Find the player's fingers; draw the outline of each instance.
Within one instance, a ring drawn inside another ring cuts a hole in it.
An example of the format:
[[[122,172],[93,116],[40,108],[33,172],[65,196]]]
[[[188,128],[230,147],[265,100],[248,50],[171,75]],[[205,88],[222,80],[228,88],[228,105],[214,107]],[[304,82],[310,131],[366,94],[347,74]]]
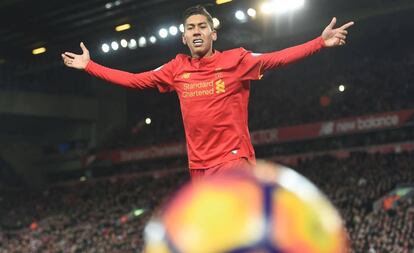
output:
[[[61,56],[64,62],[68,60],[69,59],[71,59],[69,57],[64,54],[61,54]]]
[[[62,56],[63,61],[66,66],[70,66],[73,62],[73,59],[72,59],[64,54],[60,55]]]
[[[87,48],[86,47],[82,41],[80,44],[80,48],[81,47],[83,53],[88,53],[89,52]]]
[[[346,30],[338,30],[339,33],[345,35],[349,34],[348,33],[348,31]]]
[[[65,52],[65,55],[71,58],[75,58],[77,55],[73,53],[69,52]]]
[[[339,43],[339,45],[343,46],[344,44],[345,46],[346,42],[345,40],[341,39]]]
[[[348,22],[348,23],[340,27],[341,30],[344,30],[352,26],[353,24],[354,26],[354,22],[352,21],[353,22]]]
[[[334,36],[339,39],[344,40],[346,39],[346,36],[339,33]]]
[[[331,29],[335,26],[336,22],[336,17],[333,17],[333,18],[328,26],[328,28],[332,28]]]

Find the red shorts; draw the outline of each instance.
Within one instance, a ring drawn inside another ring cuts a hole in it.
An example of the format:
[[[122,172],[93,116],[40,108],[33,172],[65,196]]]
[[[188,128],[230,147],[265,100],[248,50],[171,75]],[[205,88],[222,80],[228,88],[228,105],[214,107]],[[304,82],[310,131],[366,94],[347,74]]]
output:
[[[242,158],[234,160],[233,160],[222,163],[209,168],[201,169],[190,169],[190,175],[192,180],[196,180],[204,177],[213,175],[217,175],[221,173],[226,173],[231,171],[232,170],[245,170],[250,171],[253,167],[253,163],[251,162],[246,158]]]

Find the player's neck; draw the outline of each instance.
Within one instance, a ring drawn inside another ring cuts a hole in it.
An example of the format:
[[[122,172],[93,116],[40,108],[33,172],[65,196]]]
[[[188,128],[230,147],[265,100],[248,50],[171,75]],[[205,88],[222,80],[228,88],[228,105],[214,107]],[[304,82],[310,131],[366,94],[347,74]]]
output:
[[[192,54],[192,58],[195,59],[199,59],[211,57],[215,52],[215,51],[216,50],[212,49],[210,50],[206,53],[202,55],[198,54]]]

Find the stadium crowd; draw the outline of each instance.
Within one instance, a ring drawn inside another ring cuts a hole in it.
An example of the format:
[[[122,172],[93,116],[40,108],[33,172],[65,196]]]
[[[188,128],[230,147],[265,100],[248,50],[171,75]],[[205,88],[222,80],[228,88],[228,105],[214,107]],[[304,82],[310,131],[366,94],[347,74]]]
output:
[[[377,211],[373,210],[373,203],[388,192],[398,185],[414,183],[414,162],[413,153],[392,154],[388,155],[357,153],[345,160],[335,159],[331,157],[323,157],[304,161],[298,166],[297,170],[306,176],[325,192],[340,211],[345,220],[352,244],[353,252],[386,253],[390,252],[401,253],[414,252],[413,224],[414,220],[414,202],[412,197],[404,202],[396,208],[395,212],[390,213],[383,210]]]
[[[0,253],[26,252],[139,252],[143,244],[142,234],[144,226],[151,215],[171,193],[188,180],[187,172],[178,172],[140,176],[136,174],[120,175],[108,178],[97,179],[56,186],[38,191],[1,191],[0,200],[1,206]],[[399,184],[414,183],[414,153],[390,154],[386,155],[357,153],[346,159],[338,159],[327,156],[302,161],[295,169],[309,178],[328,195],[343,216],[352,244],[352,253],[405,253],[414,252],[413,224],[414,204],[412,197],[402,201],[392,211],[374,210],[372,204]],[[134,210],[145,209],[143,214],[133,216]]]
[[[173,189],[187,178],[185,174],[180,173],[171,177],[167,176],[157,179],[153,176],[136,177],[132,175],[89,181],[82,183],[77,182],[69,185],[62,185],[34,192],[9,192],[1,195],[1,210],[0,253],[13,252],[133,252],[139,252],[143,242],[142,229],[152,212]],[[140,212],[138,217],[133,214],[136,210]]]

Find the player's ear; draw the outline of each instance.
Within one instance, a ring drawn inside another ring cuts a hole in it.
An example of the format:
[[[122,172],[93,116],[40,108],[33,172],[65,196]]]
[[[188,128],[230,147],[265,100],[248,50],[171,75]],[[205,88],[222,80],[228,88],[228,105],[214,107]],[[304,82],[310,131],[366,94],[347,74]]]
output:
[[[217,40],[217,34],[216,30],[213,30],[212,35],[212,40],[215,41]]]
[[[186,39],[184,35],[184,32],[182,35],[182,41],[184,45],[187,45],[187,43]]]

